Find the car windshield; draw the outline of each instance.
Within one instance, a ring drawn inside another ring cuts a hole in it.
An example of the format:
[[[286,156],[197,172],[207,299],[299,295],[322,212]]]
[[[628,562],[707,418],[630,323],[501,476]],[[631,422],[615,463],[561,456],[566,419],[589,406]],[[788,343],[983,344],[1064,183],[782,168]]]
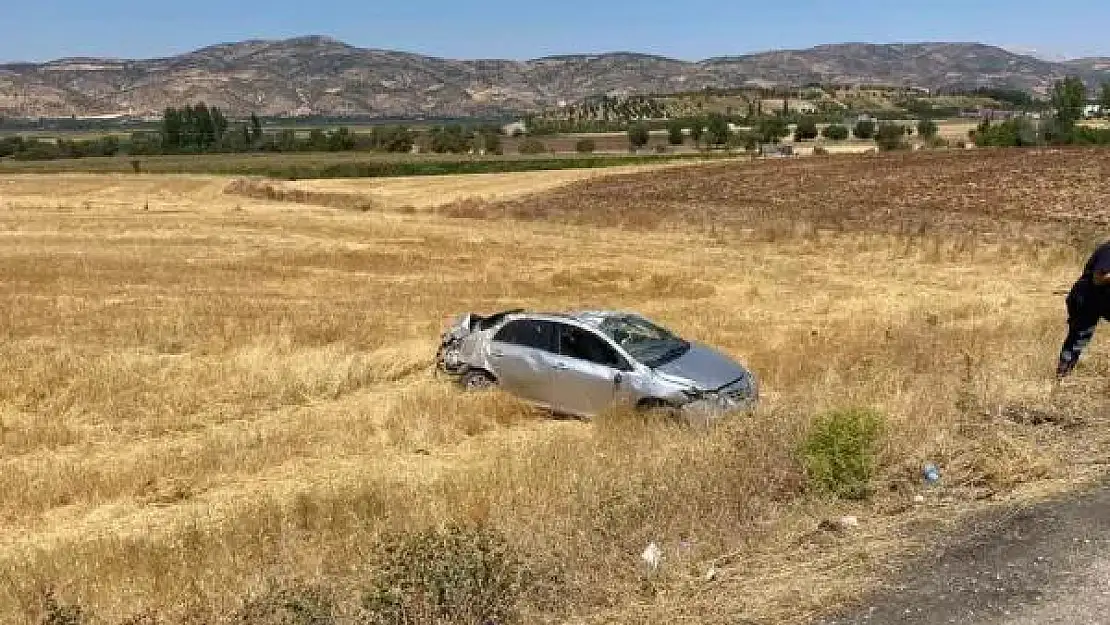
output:
[[[599,328],[638,361],[650,367],[656,367],[676,359],[688,351],[690,344],[668,330],[657,325],[642,317],[635,315],[621,315],[604,318]]]

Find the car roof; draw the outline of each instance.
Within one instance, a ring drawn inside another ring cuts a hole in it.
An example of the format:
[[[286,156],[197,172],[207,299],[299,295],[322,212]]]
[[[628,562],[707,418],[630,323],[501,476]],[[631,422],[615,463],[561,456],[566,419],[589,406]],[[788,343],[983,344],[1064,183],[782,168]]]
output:
[[[550,321],[572,321],[595,327],[599,326],[607,319],[632,314],[628,312],[612,310],[583,310],[579,311],[558,312],[528,311],[517,312],[506,316],[504,320],[525,319],[530,319]]]

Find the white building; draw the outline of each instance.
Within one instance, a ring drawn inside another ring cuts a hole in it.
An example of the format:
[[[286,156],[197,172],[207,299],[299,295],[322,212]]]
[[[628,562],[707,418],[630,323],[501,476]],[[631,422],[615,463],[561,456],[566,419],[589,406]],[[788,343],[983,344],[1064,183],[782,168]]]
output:
[[[527,131],[527,125],[522,121],[518,121],[502,126],[502,133],[508,136],[512,136],[515,134],[525,134]]]

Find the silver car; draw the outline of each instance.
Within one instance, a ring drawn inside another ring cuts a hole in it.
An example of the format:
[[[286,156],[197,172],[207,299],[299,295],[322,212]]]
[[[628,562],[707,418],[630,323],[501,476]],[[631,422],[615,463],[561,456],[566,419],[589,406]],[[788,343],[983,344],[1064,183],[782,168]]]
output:
[[[644,409],[663,409],[701,418],[713,418],[729,412],[754,408],[759,398],[756,377],[741,364],[711,348],[684,339],[636,313],[611,311],[588,311],[560,314],[513,310],[487,316],[468,313],[454,320],[442,335],[436,360],[438,369],[458,379],[467,390],[497,386],[522,399],[556,413],[590,419],[617,403]]]

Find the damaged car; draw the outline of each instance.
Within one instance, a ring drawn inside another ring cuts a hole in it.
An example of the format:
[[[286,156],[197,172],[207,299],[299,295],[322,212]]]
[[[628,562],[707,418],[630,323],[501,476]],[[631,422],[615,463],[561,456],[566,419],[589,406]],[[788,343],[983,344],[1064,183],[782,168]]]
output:
[[[589,419],[618,403],[642,409],[660,410],[711,419],[729,412],[754,409],[760,396],[755,375],[743,365],[715,349],[683,338],[638,313],[614,311],[588,311],[565,313],[534,313],[521,310],[510,310],[487,316],[467,312],[452,321],[442,335],[436,359],[438,370],[458,380],[465,389],[473,390],[497,387],[528,402],[556,413]]]

